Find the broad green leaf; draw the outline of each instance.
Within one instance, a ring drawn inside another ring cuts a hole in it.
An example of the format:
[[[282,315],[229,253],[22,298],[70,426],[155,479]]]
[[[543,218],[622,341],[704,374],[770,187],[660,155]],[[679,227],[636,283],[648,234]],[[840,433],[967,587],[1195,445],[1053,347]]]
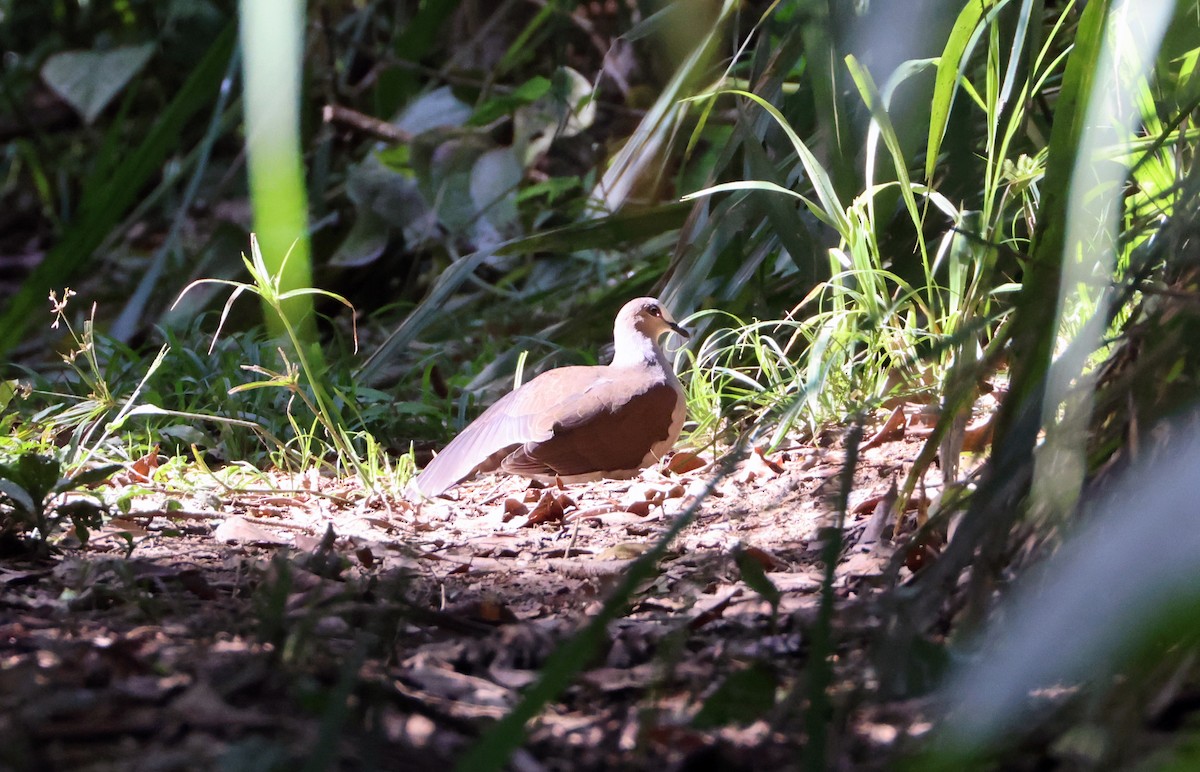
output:
[[[30,514],[39,514],[41,510],[41,500],[35,501],[28,491],[21,485],[6,476],[0,476],[0,500],[7,497],[17,509]],[[0,471],[0,475],[7,475],[5,471]]]
[[[119,92],[145,67],[157,47],[153,42],[135,46],[123,46],[104,51],[65,51],[49,57],[43,65],[41,72],[42,79],[89,124],[93,123]]]
[[[61,466],[57,459],[34,453],[27,453],[19,457],[15,465],[15,475],[14,480],[29,493],[35,501],[41,501],[53,490],[59,482],[61,477]]]
[[[475,214],[474,231],[476,244],[498,243],[505,238],[517,235],[520,226],[516,201],[516,191],[524,176],[524,169],[513,147],[498,147],[483,153],[475,162],[471,170],[469,181],[469,191]]]
[[[741,191],[761,191],[786,194],[803,202],[813,215],[830,226],[836,228],[837,224],[818,203],[799,193],[773,182],[762,180],[745,180],[718,184],[683,196],[681,201],[688,201],[724,192]]]
[[[534,101],[517,109],[513,118],[513,148],[525,164],[529,163],[535,158],[545,152],[556,137],[572,137],[589,128],[594,123],[597,108],[593,97],[594,87],[583,75],[568,67],[560,67],[555,72],[546,92]]]
[[[16,395],[19,382],[15,380],[5,380],[0,382],[0,411],[4,410]]]
[[[419,189],[427,204],[435,207],[438,220],[453,233],[464,233],[475,220],[479,212],[471,196],[471,177],[476,161],[495,145],[486,134],[466,131],[434,129],[414,139],[412,160],[418,179]]]

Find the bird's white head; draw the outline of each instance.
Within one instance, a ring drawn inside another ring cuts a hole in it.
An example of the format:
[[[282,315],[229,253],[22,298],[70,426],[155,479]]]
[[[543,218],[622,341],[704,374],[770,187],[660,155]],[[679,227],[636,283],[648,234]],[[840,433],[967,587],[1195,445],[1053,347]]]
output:
[[[657,299],[645,297],[628,301],[617,315],[614,327],[615,354],[613,364],[618,366],[633,365],[648,361],[659,361],[662,356],[657,344],[658,339],[667,332],[674,332],[685,339],[691,337],[671,316]]]

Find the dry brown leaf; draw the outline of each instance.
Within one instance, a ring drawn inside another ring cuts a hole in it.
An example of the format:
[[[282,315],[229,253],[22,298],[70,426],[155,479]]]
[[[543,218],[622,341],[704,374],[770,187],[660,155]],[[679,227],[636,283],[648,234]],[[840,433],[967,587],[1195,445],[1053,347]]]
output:
[[[888,524],[896,520],[895,506],[898,498],[898,491],[896,479],[894,477],[887,493],[882,496],[878,497],[871,516],[866,525],[859,539],[859,544],[864,545],[876,543],[880,540]]]
[[[783,567],[783,562],[778,558],[772,554],[761,548],[753,546],[744,546],[741,550],[742,554],[758,563],[762,568],[764,572],[777,571]]]
[[[630,513],[643,517],[648,516],[653,505],[649,500],[644,500],[633,501],[624,507],[624,511]]]
[[[253,523],[241,516],[233,515],[222,521],[213,531],[213,538],[218,541],[229,543],[276,545],[290,544],[290,539],[275,533]]]
[[[889,491],[879,494],[874,494],[862,500],[858,504],[851,508],[851,513],[858,516],[874,512],[881,502],[886,502],[890,494],[890,488]],[[907,502],[906,511],[910,511],[916,508],[924,502],[924,498],[919,495],[913,495]]]
[[[899,440],[904,438],[906,429],[906,417],[903,404],[895,408],[889,416],[883,427],[860,446],[863,451],[885,443]]]
[[[523,525],[526,527],[554,521],[561,521],[564,516],[563,508],[560,504],[558,498],[554,493],[546,491]]]
[[[480,603],[478,618],[482,621],[494,624],[498,624],[513,623],[517,621],[517,617],[506,604],[495,597],[483,599]]]
[[[150,482],[153,474],[159,465],[159,453],[160,447],[156,444],[148,453],[134,461],[128,468],[129,477],[134,481],[144,483]]]
[[[528,505],[512,497],[506,497],[503,504],[504,510],[502,520],[506,522],[516,517],[527,515],[529,511]]]
[[[735,481],[742,483],[748,483],[758,479],[773,479],[781,474],[784,469],[779,464],[767,458],[763,453],[761,448],[754,448],[749,454],[739,465],[738,471],[734,476]]]
[[[991,443],[993,430],[993,416],[989,416],[985,419],[977,422],[967,427],[964,433],[962,449],[966,452],[975,453],[984,452]]]
[[[679,451],[673,455],[667,463],[667,470],[674,474],[679,475],[705,467],[708,463],[699,456],[693,453],[685,451]]]

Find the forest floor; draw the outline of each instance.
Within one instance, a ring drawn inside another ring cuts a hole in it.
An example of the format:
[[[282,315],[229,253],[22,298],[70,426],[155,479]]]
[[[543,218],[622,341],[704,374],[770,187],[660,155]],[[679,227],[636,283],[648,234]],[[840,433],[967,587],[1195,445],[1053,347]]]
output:
[[[679,475],[647,469],[640,478],[538,490],[517,477],[484,477],[423,505],[363,498],[350,483],[312,475],[236,492],[213,484],[181,498],[143,480],[117,481],[146,491],[85,546],[44,562],[0,560],[0,768],[102,770],[273,769],[445,769],[536,680],[547,657],[595,614],[628,565],[689,509],[717,472],[712,464]],[[840,438],[823,447],[797,446],[765,457],[755,452],[716,485],[609,631],[601,651],[567,690],[532,722],[512,769],[781,769],[797,767],[803,750],[804,672],[821,601],[823,529],[838,522],[834,503],[845,469]],[[831,769],[883,769],[931,729],[923,702],[881,702],[867,646],[885,587],[909,576],[921,555],[896,556],[890,539],[894,482],[902,483],[927,433],[910,417],[912,428],[865,440],[853,478],[834,588]],[[936,495],[940,472],[934,466],[916,497]]]

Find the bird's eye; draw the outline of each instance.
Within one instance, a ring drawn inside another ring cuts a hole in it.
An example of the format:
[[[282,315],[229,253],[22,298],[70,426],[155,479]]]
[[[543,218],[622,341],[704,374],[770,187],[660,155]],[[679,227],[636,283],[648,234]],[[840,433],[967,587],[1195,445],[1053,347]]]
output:
[[[657,317],[661,316],[661,309],[657,306],[651,306],[647,309],[649,314]]]

